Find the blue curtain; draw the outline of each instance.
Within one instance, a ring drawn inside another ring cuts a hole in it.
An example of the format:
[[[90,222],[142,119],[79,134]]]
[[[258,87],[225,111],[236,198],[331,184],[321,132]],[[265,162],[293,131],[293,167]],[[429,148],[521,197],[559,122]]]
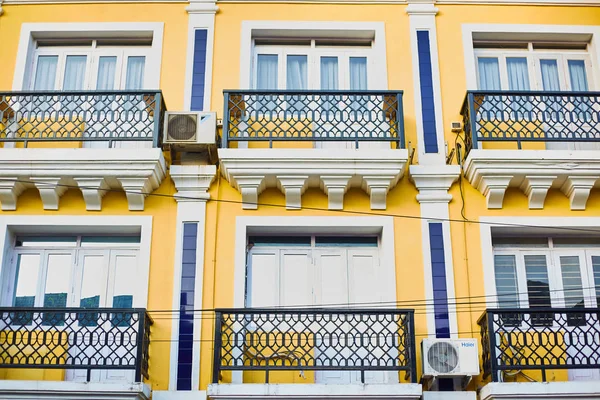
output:
[[[288,55],[287,58],[286,83],[286,89],[291,90],[303,90],[307,89],[308,83],[307,74],[308,64],[306,55]],[[286,103],[287,101],[287,110],[292,112],[296,117],[304,108],[304,103],[301,99],[304,95],[295,95],[293,96],[287,96]]]
[[[498,58],[478,57],[478,69],[479,89],[494,91],[501,90],[501,84]],[[482,119],[487,120],[499,119],[502,115],[502,98],[499,96],[486,96],[481,99],[480,109],[486,111],[482,113]]]
[[[527,58],[523,57],[509,57],[506,59],[508,76],[509,90],[524,91],[530,90],[529,73],[527,61]],[[510,99],[511,107],[513,111],[515,119],[520,120],[531,120],[530,112],[532,110],[532,106],[529,96],[516,95]]]
[[[588,92],[588,83],[586,74],[585,63],[583,60],[568,60],[568,67],[572,92],[573,91],[580,92]],[[591,121],[592,116],[590,112],[591,106],[589,98],[582,96],[575,96],[572,100],[576,118],[580,121]]]

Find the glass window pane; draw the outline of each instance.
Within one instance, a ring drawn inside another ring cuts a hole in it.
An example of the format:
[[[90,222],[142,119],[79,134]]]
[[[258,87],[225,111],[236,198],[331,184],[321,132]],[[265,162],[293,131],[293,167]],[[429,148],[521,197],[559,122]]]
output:
[[[39,275],[40,255],[38,254],[19,254],[17,257],[17,262],[15,280],[15,287],[13,301],[13,306],[18,307],[34,307]]]
[[[102,255],[85,255],[83,258],[83,270],[81,286],[80,303],[80,308],[98,308],[104,305],[104,297],[106,293],[106,286],[107,280],[105,266],[105,257]],[[99,316],[98,313],[91,313],[82,313],[77,317],[81,326],[97,326]]]
[[[571,86],[571,90],[576,91],[588,91],[588,85],[584,60],[568,60],[568,66]]]
[[[256,88],[264,90],[271,89],[278,89],[278,55],[263,54],[259,54],[257,58],[257,75]]]
[[[510,57],[506,59],[509,84],[509,90],[530,90],[529,75],[527,60],[525,57]]]
[[[315,239],[315,246],[318,247],[377,247],[377,240],[378,238],[374,236],[370,237],[354,237],[332,236],[316,236]]]
[[[320,82],[322,90],[337,90],[339,87],[338,64],[338,57],[321,57],[320,62],[320,67],[321,77]]]
[[[525,255],[524,257],[526,273],[528,297],[530,307],[551,307],[550,296],[550,292],[546,258],[544,255]]]
[[[287,247],[292,246],[311,246],[311,236],[250,236],[247,242],[253,246],[283,246]]]
[[[135,255],[117,255],[115,258],[115,267],[114,286],[112,304],[112,308],[121,308],[128,309],[133,307],[134,283],[136,280],[136,264],[137,260]],[[115,313],[111,319],[113,326],[130,326],[131,322],[131,313]]]
[[[103,56],[99,58],[99,62],[97,80],[96,86],[97,90],[111,90],[115,89],[115,80],[117,57],[115,56]]]
[[[547,59],[545,60],[540,60],[540,64],[542,79],[543,89],[547,91],[560,91],[560,84],[558,68],[557,60],[553,59]]]
[[[34,90],[55,90],[56,75],[58,60],[58,56],[39,56],[37,61],[37,65],[36,72],[34,80]]]
[[[71,280],[70,276],[72,264],[72,258],[71,254],[50,254],[48,257],[46,280],[44,288],[44,302],[43,306],[47,308],[62,308],[67,306],[67,299]],[[43,313],[42,325],[47,326],[60,326],[64,325],[65,313]]]
[[[127,66],[126,79],[125,90],[132,90],[143,89],[145,62],[145,56],[131,56],[127,58]]]
[[[81,247],[110,247],[112,248],[117,247],[134,247],[140,243],[140,236],[112,236],[83,236],[81,239]]]
[[[570,308],[575,307],[584,307],[584,302],[582,281],[578,256],[560,256],[561,271],[562,277],[565,306]]]
[[[16,247],[55,247],[76,246],[77,242],[77,236],[18,236],[16,240]]]
[[[478,57],[478,69],[479,89],[484,90],[500,90],[501,86],[499,66],[498,58]]]
[[[592,262],[593,274],[595,291],[597,302],[597,307],[600,307],[600,256],[592,256]]]
[[[350,65],[350,90],[367,90],[367,57],[350,57],[349,61]]]
[[[516,259],[514,255],[494,255],[495,280],[498,303],[501,308],[518,308],[519,306],[518,287],[516,269]]]
[[[286,88],[292,90],[302,90],[307,89],[307,55],[287,55],[287,71]]]
[[[64,75],[63,90],[82,90],[84,87],[86,68],[87,60],[87,56],[83,55],[71,55],[66,58],[65,72]]]

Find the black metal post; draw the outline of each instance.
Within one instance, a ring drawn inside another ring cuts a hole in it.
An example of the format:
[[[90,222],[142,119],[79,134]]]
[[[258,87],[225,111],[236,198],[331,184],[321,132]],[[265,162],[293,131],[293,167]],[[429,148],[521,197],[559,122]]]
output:
[[[154,99],[155,102],[154,107],[154,119],[153,142],[153,148],[157,148],[162,145],[159,142],[159,138],[162,127],[160,125],[162,120],[161,116],[164,111],[162,108],[162,92],[160,91],[155,94]]]
[[[215,315],[215,326],[214,343],[213,366],[213,383],[218,383],[220,376],[221,357],[222,335],[221,331],[222,327],[222,313],[216,310]]]
[[[476,116],[474,104],[474,94],[471,92],[469,92],[468,95],[469,119],[470,118],[470,132],[465,132],[465,134],[470,134],[471,138],[472,148],[477,150],[478,146],[478,131],[476,123]],[[471,149],[466,149],[469,150]]]
[[[404,117],[403,108],[403,92],[399,92],[396,96],[396,107],[397,105],[396,116],[397,120],[396,123],[397,125],[400,145],[399,148],[404,149],[406,148],[405,137]]]
[[[221,142],[222,144],[222,148],[228,148],[229,125],[230,112],[229,107],[229,93],[224,91],[224,112],[222,121],[222,138]]]
[[[135,382],[143,382],[142,376],[143,352],[144,337],[145,329],[145,310],[143,311],[138,311],[137,313],[139,321],[138,322],[138,328],[136,342],[136,353],[135,376]]]
[[[489,347],[489,363],[491,378],[493,382],[499,382],[498,371],[497,359],[496,352],[495,333],[494,326],[494,315],[490,312],[486,310],[487,327],[488,331]]]
[[[417,383],[416,358],[415,332],[414,321],[414,312],[415,311],[411,310],[407,312],[407,316],[409,319],[409,331],[407,336],[405,340],[410,342],[409,350],[410,354],[410,365],[411,383]]]

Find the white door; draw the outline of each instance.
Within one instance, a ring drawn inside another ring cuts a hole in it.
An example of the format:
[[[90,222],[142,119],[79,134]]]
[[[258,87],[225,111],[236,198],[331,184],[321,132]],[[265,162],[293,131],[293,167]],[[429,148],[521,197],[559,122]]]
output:
[[[88,308],[133,308],[133,303],[137,266],[138,250],[118,250],[80,250],[78,258],[78,274],[75,280],[75,307]],[[90,340],[89,334],[85,334],[84,342],[77,346],[73,346],[68,350],[75,355],[82,352],[88,357],[92,357],[96,354],[107,358],[113,354],[113,349],[117,347],[116,357],[124,356],[135,345],[127,341],[131,339],[128,334],[118,339],[126,342],[104,346],[90,346],[85,342]],[[116,313],[102,321],[103,327],[98,327],[97,314],[83,314],[79,321],[79,326],[84,332],[93,331],[98,328],[103,332],[110,331],[118,337],[117,331],[130,326],[129,315],[123,315]],[[94,382],[107,381],[118,381],[133,382],[135,372],[131,370],[91,370],[90,381]],[[67,370],[66,379],[72,381],[87,381],[87,370]]]

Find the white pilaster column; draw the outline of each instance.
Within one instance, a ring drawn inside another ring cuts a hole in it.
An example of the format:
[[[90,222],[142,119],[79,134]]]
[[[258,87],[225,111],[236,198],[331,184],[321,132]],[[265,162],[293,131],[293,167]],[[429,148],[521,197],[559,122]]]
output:
[[[445,165],[445,146],[441,96],[441,90],[437,43],[436,23],[435,19],[438,10],[434,5],[436,0],[408,0],[406,11],[409,17],[410,35],[412,58],[415,110],[417,133],[417,151],[419,164],[428,164]],[[420,58],[417,35],[418,31],[427,31],[429,36],[429,49],[431,68],[431,78],[434,110],[424,110],[422,102],[421,78],[421,66],[424,62]],[[425,152],[424,117],[428,120],[434,114],[438,153]]]
[[[209,111],[211,107],[212,77],[212,72],[214,41],[215,14],[219,11],[215,0],[189,0],[189,4],[186,10],[188,13],[188,38],[187,42],[188,46],[186,58],[186,75],[184,91],[184,110],[191,110],[191,102],[194,54],[195,36],[195,31],[199,29],[207,29],[207,34],[206,55],[205,74],[203,111]]]
[[[216,167],[212,165],[171,165],[170,174],[177,190],[175,197],[177,204],[175,255],[174,272],[173,299],[173,310],[180,310],[180,302],[181,288],[184,223],[197,223],[196,264],[194,294],[194,309],[202,308],[203,279],[204,269],[206,201],[210,199],[209,188],[216,175]],[[193,334],[194,338],[192,358],[192,390],[198,390],[199,386],[200,372],[201,320],[197,315],[193,323]],[[177,386],[179,319],[174,318],[172,328],[172,337],[170,365],[169,390],[176,390]]]
[[[457,165],[417,165],[410,167],[410,178],[419,191],[417,198],[420,204],[422,221],[423,261],[425,281],[425,299],[430,300],[434,298],[431,247],[429,229],[429,222],[441,223],[442,227],[447,298],[451,300],[455,298],[454,276],[450,230],[448,203],[452,200],[452,196],[448,192],[453,183],[458,179],[461,168]],[[428,331],[431,337],[435,337],[436,328],[433,301],[428,301],[427,314]],[[458,330],[455,305],[448,304],[449,316],[449,326],[451,337],[456,338]]]

